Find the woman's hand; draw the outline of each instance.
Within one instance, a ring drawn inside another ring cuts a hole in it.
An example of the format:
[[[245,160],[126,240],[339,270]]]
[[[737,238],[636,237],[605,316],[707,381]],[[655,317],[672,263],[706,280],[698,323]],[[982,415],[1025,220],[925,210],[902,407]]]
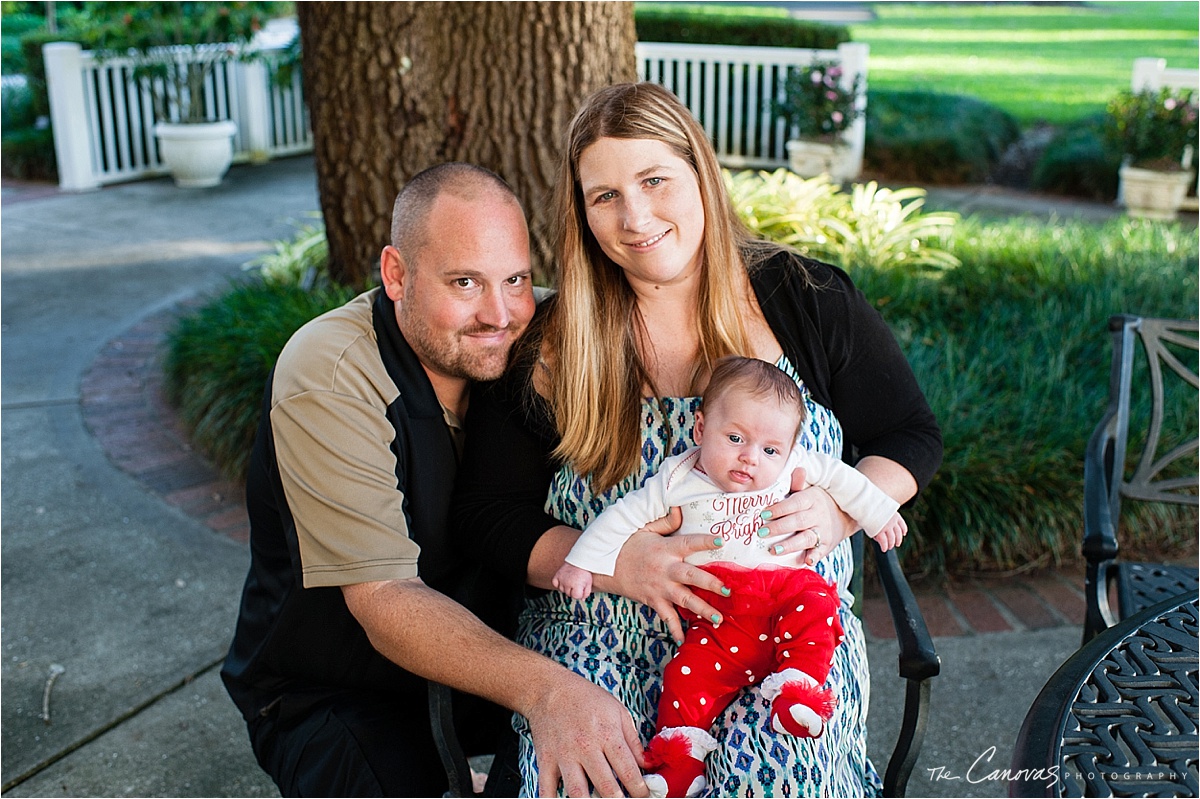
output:
[[[772,551],[778,555],[801,552],[806,552],[806,562],[812,565],[829,553],[843,540],[857,531],[858,526],[822,488],[808,486],[804,469],[798,467],[793,474],[790,488],[793,493],[763,511],[763,523],[771,536],[791,534],[774,546]],[[901,504],[915,496],[917,489],[916,481],[904,467],[892,460],[879,456],[866,456],[855,467],[879,488]]]
[[[717,548],[724,544],[720,538],[698,535],[668,536],[679,528],[683,516],[678,508],[672,508],[668,516],[651,523],[637,532],[624,543],[620,551],[613,576],[595,575],[595,589],[619,594],[652,607],[667,625],[675,642],[683,642],[683,626],[675,606],[717,621],[721,616],[711,605],[692,592],[688,585],[718,593],[728,593],[718,578],[684,560],[693,553]]]
[[[829,553],[844,539],[854,534],[859,526],[845,513],[825,490],[816,486],[808,486],[804,468],[797,468],[793,474],[791,488],[793,493],[762,511],[763,527],[769,531],[768,536],[790,535],[772,546],[771,553],[782,556],[794,553],[805,553],[805,562],[812,565]]]

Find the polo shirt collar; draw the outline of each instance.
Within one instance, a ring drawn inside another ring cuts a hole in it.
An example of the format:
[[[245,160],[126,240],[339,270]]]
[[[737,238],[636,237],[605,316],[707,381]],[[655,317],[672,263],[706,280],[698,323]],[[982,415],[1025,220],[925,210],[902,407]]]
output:
[[[373,323],[383,364],[399,391],[410,418],[442,418],[444,414],[442,406],[416,354],[405,339],[397,324],[394,305],[383,289],[376,289],[376,296],[373,305]]]

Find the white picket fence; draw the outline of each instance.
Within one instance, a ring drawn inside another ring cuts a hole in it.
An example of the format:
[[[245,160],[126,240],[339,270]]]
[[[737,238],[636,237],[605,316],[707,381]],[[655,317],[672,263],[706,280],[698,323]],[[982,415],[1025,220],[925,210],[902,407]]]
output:
[[[134,62],[126,58],[99,59],[75,43],[49,43],[43,49],[60,187],[65,190],[86,191],[106,184],[165,174],[153,128],[156,122],[150,86],[133,77]],[[239,125],[233,144],[235,162],[259,161],[312,150],[312,136],[298,68],[294,70],[290,85],[280,87],[273,80],[279,59],[279,51],[265,51],[262,61],[216,61],[207,80],[205,95],[209,105],[206,112],[211,119],[231,119]],[[177,64],[192,58],[212,58],[212,53],[197,56],[185,49],[176,54]]]
[[[844,43],[835,50],[658,43],[637,43],[638,77],[661,84],[675,93],[687,105],[712,140],[722,164],[729,167],[775,168],[788,165],[785,143],[791,136],[773,112],[773,101],[783,99],[783,87],[789,72],[818,60],[837,61],[843,66],[842,82],[848,89],[861,74],[859,109],[866,111],[868,44]],[[855,174],[861,171],[866,126],[864,112],[845,134],[854,153]]]
[[[784,143],[790,136],[772,110],[773,100],[782,99],[783,85],[790,69],[802,68],[816,59],[841,61],[846,86],[862,74],[860,105],[865,109],[868,46],[864,44],[844,44],[835,50],[654,43],[637,43],[636,54],[639,77],[667,86],[686,103],[713,141],[723,166],[773,168],[788,164]],[[155,121],[149,86],[132,79],[133,62],[123,58],[100,59],[72,43],[53,43],[43,47],[61,189],[82,191],[117,182],[165,174],[153,129]],[[283,88],[273,85],[273,57],[258,62],[227,61],[215,64],[206,90],[211,118],[227,118],[239,123],[234,143],[235,161],[262,161],[273,157],[312,150],[312,138],[298,68],[290,86]],[[865,117],[860,117],[846,134],[860,170],[865,133]]]

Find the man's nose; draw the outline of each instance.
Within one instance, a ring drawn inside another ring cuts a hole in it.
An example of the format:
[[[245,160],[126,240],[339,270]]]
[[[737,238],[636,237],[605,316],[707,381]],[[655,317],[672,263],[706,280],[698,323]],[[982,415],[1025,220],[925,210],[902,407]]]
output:
[[[508,304],[508,299],[501,289],[487,290],[481,299],[476,315],[479,322],[497,329],[506,328],[509,324],[511,316]]]

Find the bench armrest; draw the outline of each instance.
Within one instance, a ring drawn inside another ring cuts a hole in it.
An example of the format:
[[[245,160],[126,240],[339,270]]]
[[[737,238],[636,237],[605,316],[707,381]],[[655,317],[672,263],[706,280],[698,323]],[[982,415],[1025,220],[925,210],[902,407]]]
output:
[[[904,712],[900,731],[884,777],[884,796],[904,796],[908,780],[922,746],[928,720],[931,679],[940,673],[940,661],[920,609],[901,569],[894,549],[884,553],[874,544],[876,567],[892,618],[899,648],[899,676],[907,681]]]

